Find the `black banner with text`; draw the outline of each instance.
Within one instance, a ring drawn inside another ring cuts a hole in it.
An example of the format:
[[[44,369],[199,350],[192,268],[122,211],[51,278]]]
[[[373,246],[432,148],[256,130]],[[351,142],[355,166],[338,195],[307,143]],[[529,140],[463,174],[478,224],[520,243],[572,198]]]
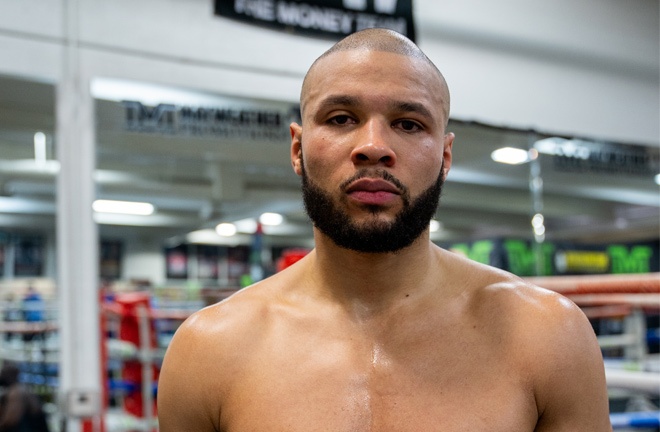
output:
[[[215,14],[221,16],[249,23],[293,33],[326,38],[339,39],[354,32],[368,28],[388,28],[396,31],[415,41],[415,36],[412,9],[412,0],[311,0],[305,1],[295,0],[291,1],[277,0],[215,0]]]

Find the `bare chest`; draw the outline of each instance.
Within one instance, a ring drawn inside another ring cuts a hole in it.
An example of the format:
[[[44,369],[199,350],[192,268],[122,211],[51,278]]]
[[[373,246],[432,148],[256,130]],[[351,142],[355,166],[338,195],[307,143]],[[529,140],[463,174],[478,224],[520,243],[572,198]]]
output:
[[[282,343],[270,345],[250,358],[233,381],[232,388],[223,402],[220,419],[223,431],[285,432],[305,431],[359,432],[412,431],[533,431],[538,420],[533,396],[523,377],[506,358],[487,346],[479,347],[471,341],[461,344],[450,342],[444,345],[428,342],[427,346],[418,343],[396,350],[388,350],[386,346],[369,350],[358,349],[348,341],[308,341],[304,343]]]

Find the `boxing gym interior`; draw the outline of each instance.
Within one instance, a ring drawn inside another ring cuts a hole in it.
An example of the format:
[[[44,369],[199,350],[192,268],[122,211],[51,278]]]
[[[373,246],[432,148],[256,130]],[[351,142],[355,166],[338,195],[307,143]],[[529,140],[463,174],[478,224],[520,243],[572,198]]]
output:
[[[614,431],[660,431],[660,17],[658,0],[557,0],[552,2],[393,0],[141,0],[24,0],[0,2],[0,364],[18,367],[18,382],[39,399],[50,431],[157,431],[158,375],[165,351],[178,327],[188,316],[296,263],[314,248],[313,231],[301,200],[300,179],[291,168],[289,123],[300,121],[300,89],[305,73],[314,60],[343,36],[367,27],[388,27],[412,39],[441,70],[452,94],[448,130],[455,134],[452,165],[429,233],[433,243],[478,262],[496,267],[570,298],[592,323],[604,360],[611,421]]]

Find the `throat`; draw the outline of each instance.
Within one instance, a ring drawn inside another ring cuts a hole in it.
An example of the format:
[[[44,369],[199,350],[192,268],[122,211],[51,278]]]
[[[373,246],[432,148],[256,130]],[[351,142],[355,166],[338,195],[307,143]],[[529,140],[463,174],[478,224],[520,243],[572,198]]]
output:
[[[398,298],[415,291],[423,291],[428,284],[432,266],[433,256],[428,245],[423,240],[395,253],[363,253],[352,251],[347,251],[343,248],[322,246],[316,249],[316,264],[313,269],[315,279],[323,286],[340,297],[345,297],[351,301],[360,301],[366,308],[371,304],[375,306]]]

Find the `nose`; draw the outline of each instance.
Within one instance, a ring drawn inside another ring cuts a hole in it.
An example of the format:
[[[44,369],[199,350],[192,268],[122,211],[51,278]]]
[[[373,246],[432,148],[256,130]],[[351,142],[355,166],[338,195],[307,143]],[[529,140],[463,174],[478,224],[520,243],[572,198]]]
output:
[[[387,167],[393,166],[396,161],[396,155],[388,142],[388,137],[390,130],[389,124],[384,124],[375,120],[365,123],[359,131],[357,138],[357,144],[351,154],[351,160],[356,165],[373,165],[382,164]]]

